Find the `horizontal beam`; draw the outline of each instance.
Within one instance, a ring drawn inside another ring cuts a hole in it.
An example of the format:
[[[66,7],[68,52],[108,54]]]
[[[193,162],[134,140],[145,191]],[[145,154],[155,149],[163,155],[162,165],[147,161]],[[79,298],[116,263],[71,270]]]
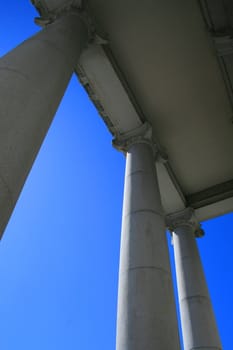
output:
[[[199,192],[186,196],[186,198],[188,206],[190,206],[195,209],[203,207],[223,200],[228,198],[233,197],[233,180],[228,181],[211,187]]]

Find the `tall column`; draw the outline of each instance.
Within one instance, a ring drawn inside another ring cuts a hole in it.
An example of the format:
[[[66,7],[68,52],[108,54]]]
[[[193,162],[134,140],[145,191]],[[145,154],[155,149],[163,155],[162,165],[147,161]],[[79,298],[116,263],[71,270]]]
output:
[[[162,210],[155,166],[155,161],[150,133],[150,129],[145,125],[135,133],[127,136],[122,140],[115,142],[115,147],[122,149],[126,152],[126,166],[121,243],[119,277],[117,328],[117,350],[176,350],[180,349],[179,342],[176,314],[165,230],[164,216]]]
[[[87,41],[87,29],[78,12],[64,14],[53,23],[48,25],[40,32],[29,39],[0,59],[0,219],[0,237],[3,232],[26,178],[64,93],[83,47]]]
[[[184,350],[221,350],[222,348],[214,315],[202,266],[195,237],[200,232],[200,228],[193,215],[193,210],[189,208],[181,212],[168,216],[167,223],[171,231],[173,231],[173,241],[175,257],[175,262],[178,290],[182,329],[184,345]]]

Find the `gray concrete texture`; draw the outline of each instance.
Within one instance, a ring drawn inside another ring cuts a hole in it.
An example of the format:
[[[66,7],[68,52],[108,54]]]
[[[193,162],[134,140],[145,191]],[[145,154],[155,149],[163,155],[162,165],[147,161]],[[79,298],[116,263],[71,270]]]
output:
[[[190,350],[194,349],[205,350],[221,350],[222,348],[215,319],[205,278],[198,250],[194,233],[194,227],[188,224],[179,226],[174,230],[173,239],[177,280],[179,300],[181,319],[184,346],[184,350]]]
[[[158,186],[154,163],[154,157],[152,149],[149,144],[140,143],[131,145],[127,153],[122,230],[119,277],[117,332],[117,350],[180,350],[175,306],[165,231],[164,218],[161,206]]]
[[[3,232],[36,156],[64,93],[82,49],[87,41],[87,31],[81,19],[75,14],[70,14],[62,17],[46,27],[40,32],[24,42],[2,58],[0,62],[0,176],[0,218],[0,237]]]

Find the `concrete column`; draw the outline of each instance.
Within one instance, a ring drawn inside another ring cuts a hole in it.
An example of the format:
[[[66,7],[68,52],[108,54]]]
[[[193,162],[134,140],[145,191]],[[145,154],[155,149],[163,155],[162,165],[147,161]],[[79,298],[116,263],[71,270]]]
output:
[[[162,210],[155,166],[155,160],[150,137],[143,127],[139,136],[132,136],[123,142],[118,142],[116,146],[126,151],[126,166],[123,213],[120,259],[117,326],[117,350],[176,350],[180,349],[175,306],[168,253],[165,231],[164,215]]]
[[[0,59],[0,195],[0,237],[3,232],[26,178],[64,93],[82,49],[87,41],[87,29],[77,13],[71,13],[65,15],[46,27],[40,32],[29,39]]]
[[[214,315],[202,266],[195,237],[200,232],[200,228],[193,215],[193,210],[187,209],[179,213],[172,215],[168,219],[168,225],[173,232],[173,241],[175,257],[175,262],[178,290],[182,329],[184,345],[184,350],[221,350],[222,348]]]

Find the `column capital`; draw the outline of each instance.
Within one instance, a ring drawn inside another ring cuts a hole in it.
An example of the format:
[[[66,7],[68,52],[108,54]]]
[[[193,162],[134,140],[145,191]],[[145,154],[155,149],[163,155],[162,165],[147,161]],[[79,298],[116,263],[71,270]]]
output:
[[[195,216],[193,208],[185,208],[185,209],[166,216],[166,225],[170,232],[174,232],[177,228],[184,226],[188,226],[191,227],[194,232],[196,237],[202,237],[204,234],[204,232]]]
[[[95,34],[95,28],[93,24],[84,7],[82,0],[68,0],[61,5],[51,9],[46,5],[46,0],[31,0],[32,4],[34,5],[38,12],[40,16],[35,18],[35,23],[41,27],[44,27],[54,22],[58,19],[69,14],[74,14],[80,17],[83,22],[86,26],[88,31],[89,37],[89,41],[94,40]]]
[[[126,153],[132,145],[140,143],[148,144],[152,149],[155,155],[158,152],[157,147],[152,138],[152,129],[151,125],[147,122],[141,125],[141,126],[115,138],[112,142],[113,147],[120,151],[122,151]]]

